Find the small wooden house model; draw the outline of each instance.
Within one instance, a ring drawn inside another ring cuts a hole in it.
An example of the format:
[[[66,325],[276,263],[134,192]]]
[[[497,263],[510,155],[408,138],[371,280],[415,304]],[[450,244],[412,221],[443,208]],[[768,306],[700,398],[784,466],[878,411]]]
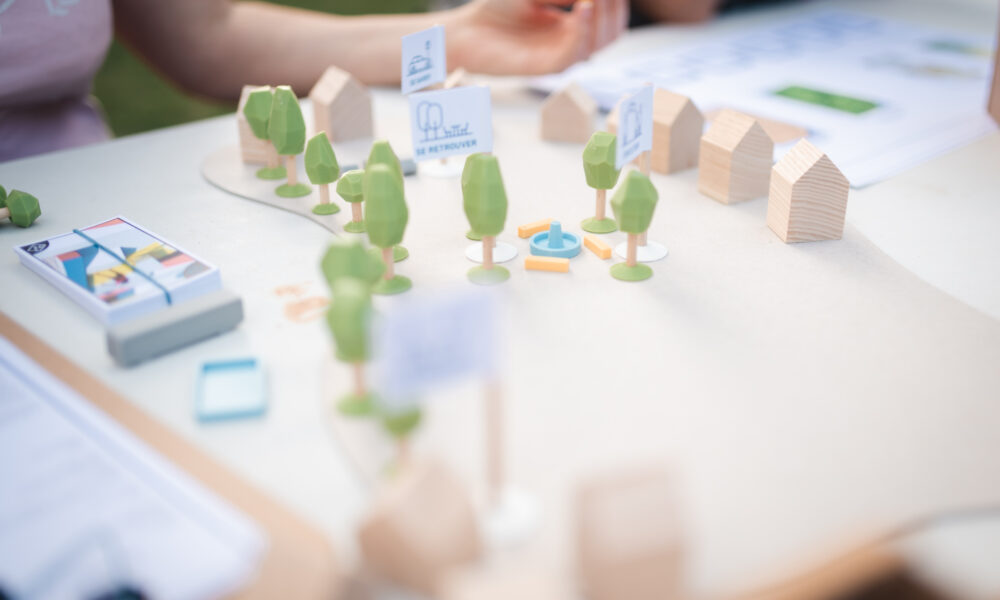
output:
[[[786,243],[809,241],[841,239],[843,231],[850,183],[843,174],[825,154],[804,138],[796,144],[772,169],[767,214],[767,225]]]
[[[572,83],[561,90],[552,94],[546,99],[541,108],[541,136],[543,140],[562,142],[587,143],[592,133],[598,104],[576,83]]]
[[[700,145],[698,190],[703,194],[723,203],[729,204],[765,196],[768,192],[769,180],[773,158],[773,141],[753,117],[730,110],[723,110],[715,119],[706,133],[702,136]]]
[[[372,102],[369,90],[349,73],[331,65],[327,69],[309,93],[309,98],[313,103],[315,132],[325,131],[331,142],[344,142],[373,136]]]

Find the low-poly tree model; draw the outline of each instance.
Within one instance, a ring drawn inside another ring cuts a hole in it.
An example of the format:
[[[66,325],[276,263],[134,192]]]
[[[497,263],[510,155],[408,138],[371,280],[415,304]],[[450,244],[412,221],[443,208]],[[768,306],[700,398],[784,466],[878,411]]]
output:
[[[404,177],[400,161],[387,140],[376,140],[372,146],[366,164],[366,168],[371,165],[376,164],[382,164],[387,166],[394,172],[399,182],[400,189],[405,190],[404,181]],[[393,258],[395,262],[400,262],[409,256],[409,252],[405,247],[396,245],[393,249]]]
[[[251,91],[244,106],[243,113],[255,137],[267,141],[269,149],[266,166],[256,170],[256,176],[261,179],[272,180],[286,178],[286,169],[280,165],[278,153],[268,134],[270,116],[273,99],[273,91],[268,85]]]
[[[330,215],[339,212],[340,208],[330,201],[329,185],[337,180],[340,174],[340,169],[336,157],[329,139],[324,132],[319,132],[309,140],[306,147],[304,160],[306,172],[312,184],[319,186],[320,196],[320,203],[313,207],[312,212],[318,215]]]
[[[474,283],[486,285],[499,283],[509,279],[509,272],[506,268],[493,264],[493,252],[496,235],[502,232],[506,218],[508,203],[497,158],[490,154],[477,153],[469,155],[466,160],[462,175],[463,207],[472,230],[481,236],[482,242],[483,261],[481,266],[474,267],[468,271],[468,278]]]
[[[353,372],[354,389],[338,402],[338,408],[342,413],[353,416],[362,416],[372,414],[375,406],[372,395],[366,387],[364,375],[364,365],[370,358],[370,329],[372,313],[372,304],[368,285],[361,280],[351,277],[340,277],[332,283],[332,301],[327,313],[327,323],[335,343],[337,359],[351,364]]]
[[[276,192],[279,196],[288,198],[305,196],[311,193],[311,187],[303,183],[298,183],[295,157],[304,151],[306,139],[306,131],[304,119],[297,98],[289,86],[276,86],[274,93],[268,125],[268,134],[278,153],[285,156],[285,165],[287,176],[287,183],[277,187]]]
[[[9,194],[0,186],[0,220],[9,218],[14,225],[24,228],[31,226],[41,215],[39,201],[32,195],[19,190],[12,190]]]
[[[611,275],[619,280],[630,281],[639,281],[652,277],[652,270],[648,265],[637,263],[638,236],[647,230],[651,222],[658,198],[657,191],[647,176],[638,171],[628,171],[623,183],[614,194],[611,204],[620,229],[628,234],[626,263],[617,263],[611,267]]]
[[[394,274],[393,248],[402,241],[408,220],[408,211],[399,177],[384,163],[367,164],[364,181],[364,214],[368,237],[370,242],[381,249],[382,258],[386,268],[383,278],[373,288],[373,293],[385,295],[401,293],[411,288],[412,284],[409,278]]]
[[[352,211],[352,217],[350,221],[344,225],[344,230],[351,233],[364,233],[366,229],[363,217],[363,210],[362,203],[364,198],[363,189],[364,171],[356,169],[345,173],[340,179],[337,184],[337,192],[344,200],[350,204]]]
[[[332,291],[334,282],[342,278],[353,278],[363,282],[370,287],[376,283],[384,273],[385,269],[382,259],[367,251],[359,241],[335,240],[330,244],[321,261],[321,270]]]
[[[591,137],[583,152],[583,163],[587,184],[596,190],[596,205],[595,216],[584,220],[581,224],[582,229],[591,233],[610,233],[617,229],[614,219],[606,217],[606,192],[614,187],[619,177],[619,170],[615,168],[616,136],[606,132],[599,131],[594,133]]]

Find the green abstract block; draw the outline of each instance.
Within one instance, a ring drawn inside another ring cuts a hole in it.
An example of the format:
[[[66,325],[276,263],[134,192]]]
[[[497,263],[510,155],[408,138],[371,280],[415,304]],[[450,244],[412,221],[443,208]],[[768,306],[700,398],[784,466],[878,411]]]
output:
[[[362,281],[348,277],[337,279],[332,286],[333,299],[327,313],[327,322],[336,346],[336,355],[339,360],[352,363],[368,361],[370,354],[370,329],[372,310],[370,293],[367,285]]]
[[[482,236],[495,236],[502,232],[507,214],[508,202],[497,158],[492,154],[469,154],[464,167],[462,177],[463,207],[471,228],[476,233]]]
[[[316,185],[330,184],[336,181],[340,174],[337,160],[331,144],[325,133],[321,132],[311,138],[306,147],[304,160],[306,172],[311,182]]]
[[[9,213],[9,217],[12,223],[19,227],[26,228],[33,224],[41,215],[40,205],[38,199],[30,194],[19,190],[13,190],[8,194],[4,194],[4,196],[0,201],[0,209],[6,209]]]
[[[380,248],[389,248],[402,242],[408,220],[408,210],[405,202],[401,180],[390,167],[383,164],[369,164],[366,170],[364,180],[364,213],[368,236],[371,243]]]
[[[592,135],[583,152],[583,163],[587,184],[594,189],[612,189],[617,183],[620,171],[615,168],[616,136],[607,132],[599,131]]]
[[[268,135],[280,155],[297,155],[304,151],[306,129],[304,119],[297,98],[289,86],[278,86],[274,92],[268,126]]]
[[[273,91],[268,87],[261,87],[251,92],[247,97],[246,103],[244,104],[243,113],[255,137],[266,140],[268,139],[268,128],[273,99]]]
[[[657,191],[647,176],[638,171],[629,171],[623,183],[616,191],[611,201],[612,209],[621,231],[632,234],[640,234],[647,230],[651,222],[658,198]]]
[[[364,248],[360,242],[351,242],[343,240],[336,240],[330,244],[321,261],[321,269],[328,284],[332,288],[334,283],[342,278],[352,278],[362,281],[371,286],[381,278],[385,270],[385,266],[378,255],[374,255]]]
[[[336,188],[337,193],[348,203],[355,203],[362,202],[364,198],[363,194],[364,174],[364,170],[352,170],[345,173],[338,182]]]

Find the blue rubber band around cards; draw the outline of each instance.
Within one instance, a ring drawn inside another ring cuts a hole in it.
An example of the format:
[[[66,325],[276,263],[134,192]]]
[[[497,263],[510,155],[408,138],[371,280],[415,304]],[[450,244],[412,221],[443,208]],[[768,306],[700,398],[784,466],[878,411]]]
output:
[[[123,264],[128,265],[132,267],[133,272],[144,278],[162,291],[168,305],[172,305],[172,299],[169,291],[166,287],[149,275],[129,264],[128,260],[124,257],[117,254],[112,250],[86,234],[82,231],[78,229],[73,229],[73,233],[77,234],[92,244],[100,250],[106,252],[118,260]]]

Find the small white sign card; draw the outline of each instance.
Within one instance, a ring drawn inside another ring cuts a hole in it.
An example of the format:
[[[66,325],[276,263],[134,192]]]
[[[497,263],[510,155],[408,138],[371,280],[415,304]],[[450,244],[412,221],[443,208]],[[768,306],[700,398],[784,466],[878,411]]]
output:
[[[498,368],[499,338],[499,305],[493,293],[479,290],[452,290],[402,299],[380,315],[374,325],[373,346],[373,376],[377,401],[384,411],[400,413],[418,406],[422,395],[450,382],[479,377],[485,381],[494,379]]]
[[[428,29],[408,35],[402,37],[401,90],[404,96],[433,84],[445,81],[447,76],[445,33],[444,26],[438,25]]]
[[[464,155],[483,152],[492,152],[493,137],[492,132],[491,105],[489,89],[483,86],[464,87],[415,93],[409,96],[411,131],[415,160],[422,161],[456,155]]]
[[[643,152],[651,150],[652,146],[654,93],[652,85],[647,85],[631,96],[627,96],[620,101],[617,107],[618,115],[618,132],[616,148],[616,168],[621,169],[624,165],[633,160]]]

